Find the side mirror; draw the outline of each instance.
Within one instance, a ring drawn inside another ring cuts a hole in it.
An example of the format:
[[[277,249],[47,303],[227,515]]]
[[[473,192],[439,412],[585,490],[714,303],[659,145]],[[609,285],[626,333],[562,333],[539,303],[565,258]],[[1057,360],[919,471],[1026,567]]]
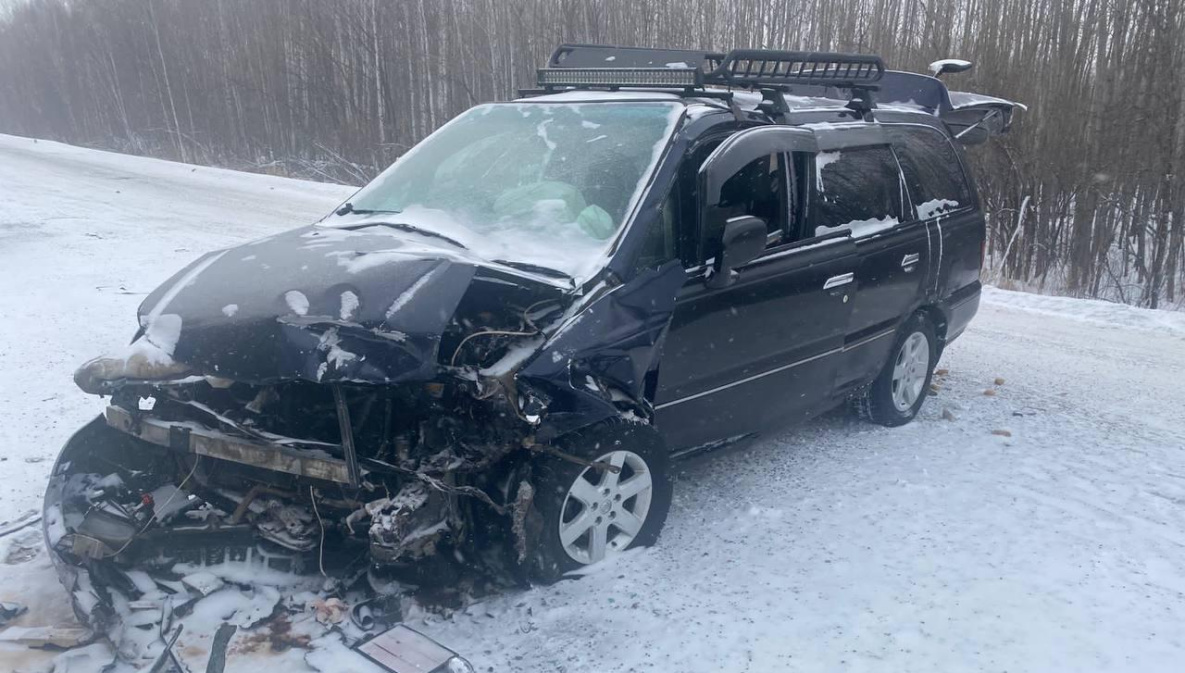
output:
[[[726,287],[735,281],[736,273],[735,269],[751,261],[760,255],[765,249],[767,237],[767,225],[761,218],[746,215],[732,218],[726,221],[722,239],[721,252],[717,257],[713,266],[713,274],[707,283],[714,288]]]

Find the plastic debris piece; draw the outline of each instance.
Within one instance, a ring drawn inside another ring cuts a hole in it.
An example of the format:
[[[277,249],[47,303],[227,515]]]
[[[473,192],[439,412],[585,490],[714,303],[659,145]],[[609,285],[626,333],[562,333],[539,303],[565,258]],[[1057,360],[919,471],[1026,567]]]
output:
[[[469,663],[457,654],[428,637],[401,624],[394,627],[357,647],[356,650],[378,665],[393,673],[416,673],[444,671],[451,673],[470,673],[474,670]]]
[[[219,626],[215,633],[211,647],[211,650],[206,669],[206,673],[223,673],[226,661],[226,651],[231,639],[237,631],[237,627],[233,625],[225,623]]]
[[[0,602],[0,627],[2,627],[18,617],[26,611],[27,607],[18,603],[6,602]]]
[[[182,578],[182,583],[187,587],[204,597],[222,588],[225,584],[222,579],[208,572],[197,572]]]
[[[322,624],[337,624],[342,622],[349,613],[349,607],[341,599],[334,597],[326,599],[319,599],[313,602],[313,607],[315,611],[315,617],[318,622]]]
[[[88,629],[80,627],[20,627],[12,626],[0,633],[0,642],[11,642],[24,644],[33,647],[43,647],[50,646],[65,649],[78,646],[88,642],[93,638],[92,632]]]

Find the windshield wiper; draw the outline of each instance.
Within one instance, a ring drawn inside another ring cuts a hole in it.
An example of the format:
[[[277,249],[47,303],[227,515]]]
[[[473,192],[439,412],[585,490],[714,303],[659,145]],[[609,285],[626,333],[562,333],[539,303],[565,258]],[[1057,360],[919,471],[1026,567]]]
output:
[[[540,274],[558,278],[572,279],[572,276],[564,272],[552,268],[525,262],[513,261],[501,259],[494,259],[493,262],[516,269]]]
[[[351,202],[347,202],[335,211],[335,215],[342,216],[349,214],[359,214],[363,215],[370,214],[377,214],[381,213],[388,214],[396,214],[402,211],[396,210],[357,209]]]
[[[442,239],[462,249],[468,250],[467,246],[452,237],[433,231],[402,222],[380,221],[367,221],[341,227],[343,229],[354,229],[372,226],[384,226]],[[334,212],[340,216],[351,214],[367,215],[372,214],[398,214],[403,211],[394,210],[356,209],[350,201]]]
[[[462,249],[468,250],[468,247],[459,241],[446,235],[431,230],[400,222],[378,221],[365,222],[355,225],[341,228],[353,229],[374,226],[382,226],[415,233],[430,237],[439,238],[453,245]]]

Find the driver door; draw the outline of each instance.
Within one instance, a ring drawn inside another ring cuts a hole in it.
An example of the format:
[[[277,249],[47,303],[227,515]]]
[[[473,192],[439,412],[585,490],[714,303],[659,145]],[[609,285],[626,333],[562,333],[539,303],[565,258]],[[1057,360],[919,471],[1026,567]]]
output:
[[[796,204],[804,203],[806,163],[795,158],[813,149],[813,136],[805,130],[785,127],[761,127],[735,133],[705,159],[696,179],[697,222],[679,222],[700,232],[699,253],[703,263],[688,270],[688,280],[680,291],[663,354],[656,397],[656,423],[672,450],[681,452],[724,439],[757,432],[811,416],[832,403],[838,358],[849,318],[849,296],[856,269],[855,245],[847,232],[806,240],[794,240],[803,216]],[[741,214],[765,219],[769,230],[766,250],[756,258],[736,269],[734,280],[725,285],[710,282],[724,221]]]

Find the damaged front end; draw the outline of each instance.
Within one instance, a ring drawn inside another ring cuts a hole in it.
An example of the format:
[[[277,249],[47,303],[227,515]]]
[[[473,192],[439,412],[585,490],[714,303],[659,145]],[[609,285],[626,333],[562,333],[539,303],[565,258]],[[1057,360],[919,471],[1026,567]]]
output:
[[[600,284],[583,294],[565,280],[472,259],[457,250],[432,247],[386,230],[330,231],[315,226],[203,257],[148,297],[140,311],[141,330],[125,354],[86,363],[75,376],[84,391],[110,397],[105,412],[70,439],[55,466],[45,501],[45,538],[81,619],[110,634],[138,605],[183,604],[208,593],[208,575],[225,576],[227,567],[325,578],[373,592],[413,586],[465,591],[476,582],[509,581],[532,544],[532,457],[541,452],[557,455],[554,439],[614,415],[648,423],[656,358],[684,272],[677,264],[642,274],[627,285]]]

